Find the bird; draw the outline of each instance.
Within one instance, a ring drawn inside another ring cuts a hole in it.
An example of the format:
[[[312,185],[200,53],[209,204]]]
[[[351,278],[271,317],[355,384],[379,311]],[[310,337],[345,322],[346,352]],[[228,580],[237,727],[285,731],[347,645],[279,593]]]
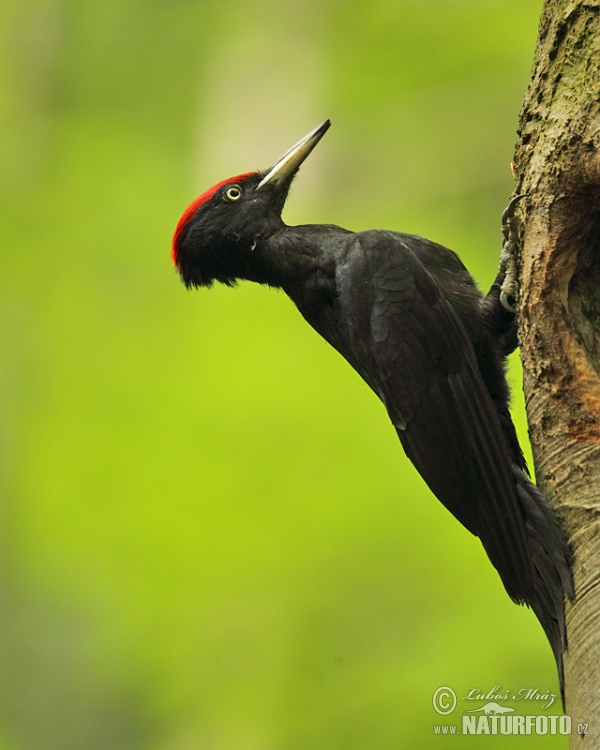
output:
[[[544,629],[556,661],[560,686],[564,696],[563,653],[566,649],[565,598],[574,598],[570,552],[561,527],[551,507],[530,478],[509,410],[509,390],[505,376],[506,358],[517,346],[517,309],[503,298],[504,265],[485,296],[455,252],[420,236],[378,229],[355,232],[332,224],[285,225],[281,215],[293,179],[332,123],[327,119],[299,141],[267,170],[246,172],[221,181],[195,199],[183,213],[172,237],[171,258],[186,288],[210,287],[216,282],[231,286],[243,279],[284,290],[308,323],[349,362],[384,404],[404,450],[434,495],[482,544],[513,602],[530,606]],[[503,232],[511,220],[519,195],[509,205],[503,219]]]

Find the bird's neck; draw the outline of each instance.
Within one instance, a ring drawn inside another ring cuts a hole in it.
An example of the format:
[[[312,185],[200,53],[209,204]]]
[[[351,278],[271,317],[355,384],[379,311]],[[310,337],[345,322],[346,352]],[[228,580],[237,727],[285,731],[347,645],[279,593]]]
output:
[[[336,265],[339,259],[334,248],[339,248],[340,243],[334,241],[342,235],[351,234],[349,231],[333,225],[310,225],[290,226],[283,225],[257,246],[252,264],[253,280],[276,287],[282,288],[297,304],[303,299],[314,296],[325,299],[334,295]]]

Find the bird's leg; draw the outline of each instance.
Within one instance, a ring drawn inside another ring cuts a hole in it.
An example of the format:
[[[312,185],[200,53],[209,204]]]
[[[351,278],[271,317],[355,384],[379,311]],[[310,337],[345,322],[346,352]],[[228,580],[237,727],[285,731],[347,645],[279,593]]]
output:
[[[500,294],[500,302],[506,310],[513,313],[517,313],[517,279],[516,256],[517,251],[516,234],[516,228],[514,222],[514,216],[516,205],[526,195],[520,194],[513,197],[504,211],[502,217],[502,232],[504,239],[500,259],[500,266],[499,271],[504,274]]]
[[[514,224],[514,212],[517,204],[523,195],[513,197],[504,212],[502,218],[502,233],[504,238],[498,273],[488,293],[480,302],[481,315],[487,327],[497,342],[502,357],[508,356],[518,346],[517,331],[517,291],[516,254],[517,250],[516,231]]]

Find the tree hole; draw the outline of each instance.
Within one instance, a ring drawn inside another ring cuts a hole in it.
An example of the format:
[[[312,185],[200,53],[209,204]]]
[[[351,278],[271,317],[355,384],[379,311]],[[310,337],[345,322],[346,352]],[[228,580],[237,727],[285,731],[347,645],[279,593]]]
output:
[[[568,226],[561,235],[561,241],[567,241],[570,246],[567,250],[577,252],[576,268],[569,284],[569,321],[573,331],[585,350],[588,360],[595,370],[600,376],[600,188],[592,187],[574,196],[568,209],[566,217]]]

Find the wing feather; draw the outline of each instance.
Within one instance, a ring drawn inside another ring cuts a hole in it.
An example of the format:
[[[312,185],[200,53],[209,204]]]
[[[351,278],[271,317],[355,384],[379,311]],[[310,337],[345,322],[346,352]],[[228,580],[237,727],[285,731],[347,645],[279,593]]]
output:
[[[479,536],[492,562],[499,572],[510,597],[519,602],[531,600],[532,567],[527,550],[525,522],[517,495],[507,444],[493,403],[480,373],[472,343],[458,315],[433,278],[408,245],[392,233],[368,232],[360,235],[344,266],[345,289],[341,289],[340,303],[348,308],[348,320],[363,321],[349,329],[344,337],[350,348],[336,345],[382,398],[407,454],[439,500],[473,533]],[[360,289],[362,293],[353,299],[351,289]]]

